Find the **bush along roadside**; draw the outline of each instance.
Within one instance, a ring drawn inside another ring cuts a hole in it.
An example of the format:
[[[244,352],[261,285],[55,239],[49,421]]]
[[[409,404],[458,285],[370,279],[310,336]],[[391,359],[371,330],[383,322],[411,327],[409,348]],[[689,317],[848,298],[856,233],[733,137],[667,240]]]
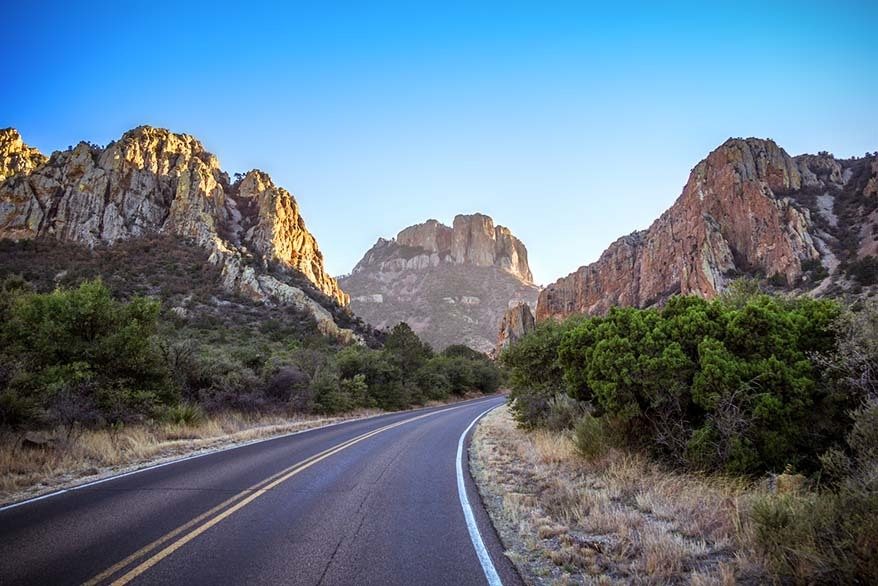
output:
[[[362,346],[340,347],[321,337],[303,340],[278,338],[274,327],[245,341],[247,334],[219,324],[203,339],[174,331],[162,318],[160,301],[139,297],[120,302],[99,280],[86,282],[75,288],[36,294],[22,280],[8,279],[0,285],[0,332],[2,367],[0,374],[0,426],[10,430],[43,426],[90,427],[153,419],[191,422],[205,413],[230,409],[248,412],[275,411],[337,413],[358,408],[399,409],[473,392],[492,393],[500,387],[500,369],[485,356],[460,346],[437,353],[420,340],[405,323],[398,324],[387,336],[384,348],[372,349]]]
[[[501,382],[501,370],[486,356],[457,345],[436,353],[403,322],[384,336],[384,347],[342,346],[329,338],[309,333],[298,321],[287,327],[283,308],[277,308],[275,319],[265,319],[265,308],[258,308],[257,319],[238,320],[234,311],[247,316],[246,309],[229,309],[232,319],[224,320],[207,313],[183,319],[157,299],[135,295],[120,299],[100,280],[88,280],[77,286],[41,293],[20,277],[7,277],[0,282],[0,453],[0,475],[40,480],[24,466],[28,459],[21,447],[39,442],[41,450],[96,454],[112,452],[112,457],[88,456],[89,461],[65,463],[65,471],[124,460],[118,449],[79,450],[73,449],[86,432],[106,431],[112,444],[129,428],[143,429],[151,445],[192,433],[216,437],[221,429],[244,430],[266,421],[313,419],[364,410],[394,410],[476,394],[496,392]]]
[[[740,536],[778,577],[799,582],[878,583],[878,527],[876,520],[878,460],[878,306],[874,301],[850,309],[830,300],[773,297],[760,292],[747,283],[738,283],[726,294],[712,301],[694,297],[674,297],[660,309],[615,309],[602,317],[576,317],[561,323],[544,322],[500,356],[509,371],[515,419],[523,428],[558,430],[570,434],[583,459],[598,459],[614,448],[644,454],[667,469],[740,478],[756,487],[767,477],[777,493],[746,500]]]

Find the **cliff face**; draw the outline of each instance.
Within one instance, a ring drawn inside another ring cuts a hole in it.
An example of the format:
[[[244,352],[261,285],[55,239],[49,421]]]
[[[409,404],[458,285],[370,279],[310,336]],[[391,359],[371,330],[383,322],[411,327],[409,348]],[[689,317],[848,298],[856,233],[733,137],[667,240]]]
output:
[[[827,222],[835,218],[836,198],[841,197],[853,174],[850,169],[863,166],[863,160],[838,161],[828,155],[792,157],[770,140],[750,139],[729,139],[693,169],[678,201],[646,230],[630,234],[612,243],[596,262],[583,267],[547,287],[540,295],[536,319],[562,318],[573,313],[601,314],[614,305],[644,307],[660,302],[675,293],[694,294],[711,297],[722,291],[733,278],[743,275],[761,275],[792,289],[812,277],[803,271],[803,263],[810,267],[818,263],[831,271],[838,263],[834,252],[842,236],[819,231],[812,216],[818,213]],[[869,227],[869,220],[863,215],[870,205],[866,202],[850,213],[855,225]],[[864,199],[865,191],[859,190],[853,199]]]
[[[46,157],[37,150],[25,144],[17,130],[12,128],[0,129],[0,182],[11,176],[22,173],[29,173],[46,161]]]
[[[456,216],[451,227],[432,220],[403,229],[394,240],[379,239],[356,266],[350,275],[340,278],[341,286],[351,294],[351,308],[374,326],[385,328],[404,320],[421,336],[438,350],[455,343],[463,343],[487,353],[494,349],[498,325],[508,307],[520,303],[535,305],[539,289],[533,284],[525,246],[504,226],[495,226],[491,217],[480,214]]]
[[[214,155],[208,153],[194,137],[145,126],[130,131],[104,148],[82,142],[71,150],[53,153],[49,160],[18,144],[21,138],[5,141],[11,145],[0,156],[15,173],[0,184],[0,238],[17,240],[43,237],[90,246],[154,234],[171,235],[188,239],[210,251],[210,261],[221,267],[224,286],[258,300],[297,304],[310,309],[324,333],[346,337],[350,332],[339,332],[329,311],[303,290],[284,281],[266,269],[271,265],[302,274],[316,290],[343,305],[349,300],[323,268],[323,259],[313,235],[308,232],[293,196],[260,171],[250,171],[240,180],[232,184]]]
[[[397,235],[396,242],[402,246],[419,249],[431,258],[415,260],[412,264],[430,265],[435,266],[440,262],[450,262],[456,264],[487,267],[493,266],[505,271],[528,283],[533,281],[527,258],[527,250],[521,241],[513,235],[509,229],[503,226],[495,226],[491,217],[479,213],[470,215],[458,215],[454,218],[453,227],[446,226],[433,219],[404,229]],[[363,266],[362,262],[354,269],[354,273]]]
[[[526,304],[522,303],[509,308],[504,314],[499,327],[495,356],[523,337],[527,334],[535,329],[535,319],[530,307]]]

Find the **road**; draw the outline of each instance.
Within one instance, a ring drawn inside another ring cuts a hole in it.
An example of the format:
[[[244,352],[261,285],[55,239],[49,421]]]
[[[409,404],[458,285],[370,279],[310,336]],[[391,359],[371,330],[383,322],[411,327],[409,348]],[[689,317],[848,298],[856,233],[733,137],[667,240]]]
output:
[[[504,402],[504,397],[491,397],[454,405],[399,413],[321,428],[161,466],[0,511],[0,585],[57,584],[327,584],[441,584],[445,586],[522,583],[505,555],[469,476],[465,448],[461,467],[458,460],[461,438],[481,413]]]

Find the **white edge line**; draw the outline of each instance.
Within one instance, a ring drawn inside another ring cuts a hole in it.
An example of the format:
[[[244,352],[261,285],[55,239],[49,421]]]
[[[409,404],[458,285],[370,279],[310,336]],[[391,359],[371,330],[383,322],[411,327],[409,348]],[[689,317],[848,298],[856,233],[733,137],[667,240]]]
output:
[[[257,439],[246,442],[218,448],[169,460],[157,464],[149,465],[82,484],[50,492],[42,495],[5,505],[0,508],[0,513],[12,509],[39,501],[90,487],[136,474],[195,459],[256,444],[282,439],[301,434],[325,429],[344,424],[365,421],[375,418],[438,408],[437,406],[379,414],[356,419],[339,421],[324,425],[295,431],[280,435]],[[456,403],[448,404],[441,407],[454,406],[467,401]],[[484,399],[478,398],[471,401],[475,403]],[[485,397],[487,399],[496,397]]]
[[[501,405],[496,405],[486,410],[477,416],[462,433],[459,439],[457,451],[456,471],[458,492],[466,521],[468,532],[489,586],[502,586],[502,581],[485,546],[477,525],[474,514],[467,495],[463,469],[464,445],[466,436],[481,417]]]

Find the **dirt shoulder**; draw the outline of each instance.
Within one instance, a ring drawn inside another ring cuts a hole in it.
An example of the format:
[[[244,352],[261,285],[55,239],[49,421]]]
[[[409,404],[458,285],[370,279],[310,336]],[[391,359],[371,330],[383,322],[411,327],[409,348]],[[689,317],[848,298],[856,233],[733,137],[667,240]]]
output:
[[[474,435],[471,450],[471,470],[509,556],[529,584],[731,584],[741,582],[759,582],[764,573],[747,547],[740,512],[746,501],[754,496],[754,489],[736,481],[670,473],[638,455],[612,450],[607,455],[589,463],[576,452],[571,435],[545,431],[525,432],[517,427],[506,406],[483,417]]]

